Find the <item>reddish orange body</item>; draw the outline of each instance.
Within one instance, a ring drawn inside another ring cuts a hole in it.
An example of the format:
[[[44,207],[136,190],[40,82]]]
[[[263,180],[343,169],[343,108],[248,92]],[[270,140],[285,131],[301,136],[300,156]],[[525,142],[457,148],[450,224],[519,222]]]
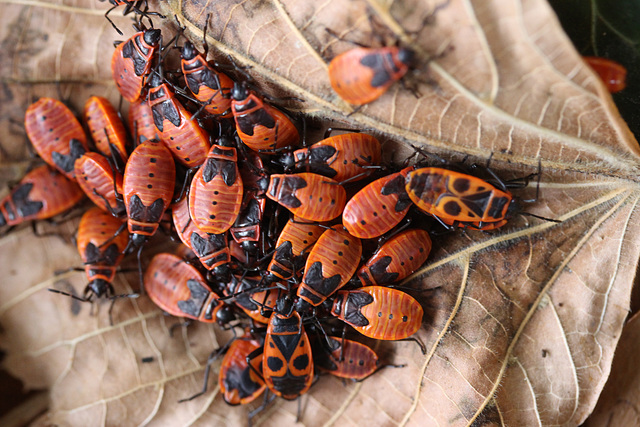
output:
[[[339,182],[363,174],[359,179],[367,178],[365,166],[379,165],[381,158],[381,146],[377,139],[370,135],[359,133],[348,133],[329,137],[308,147],[293,151],[294,169],[318,174],[329,177]]]
[[[338,377],[360,381],[372,375],[378,368],[378,357],[372,349],[365,345],[356,341],[334,337],[329,337],[329,340],[335,350],[325,355],[327,350],[323,348],[314,349],[314,364],[321,370]]]
[[[116,270],[122,260],[129,237],[126,230],[122,231],[123,221],[95,207],[85,212],[79,224],[77,239],[77,248],[84,264],[86,275],[89,281],[85,293],[85,300],[91,291],[98,297],[114,294],[111,283],[115,276]],[[121,233],[113,237],[119,230]]]
[[[265,340],[263,360],[263,370],[264,380],[267,386],[274,394],[288,400],[292,400],[308,391],[312,383],[314,370],[311,346],[299,315],[294,311],[289,315],[281,314],[274,310],[269,321]]]
[[[262,378],[257,373],[262,373],[262,357],[256,357],[251,359],[252,370],[247,361],[248,356],[263,346],[262,342],[252,337],[250,333],[244,334],[244,336],[233,341],[229,347],[221,363],[218,380],[220,390],[224,399],[227,404],[234,405],[247,404],[253,401],[262,394],[266,387]]]
[[[110,102],[105,98],[96,96],[92,96],[86,101],[84,109],[84,117],[90,131],[91,136],[96,145],[97,150],[101,153],[110,158],[115,158],[119,164],[124,165],[128,157],[127,150],[127,132],[121,119],[117,112]]]
[[[358,274],[363,286],[390,284],[403,279],[411,274],[425,262],[431,250],[432,242],[428,232],[420,229],[414,229],[401,232],[384,243],[380,248],[359,270]]]
[[[161,140],[171,151],[174,157],[181,163],[189,168],[200,166],[205,160],[210,147],[208,133],[201,128],[196,120],[192,120],[192,114],[183,107],[168,84],[162,82],[159,76],[153,75],[150,80],[148,102],[152,112],[155,125]]]
[[[28,136],[34,147],[42,159],[65,175],[68,179],[74,179],[74,161],[88,150],[87,140],[83,129],[73,113],[60,101],[50,98],[42,98],[28,107],[25,114],[25,128]]]
[[[282,280],[287,280],[293,277],[293,275],[303,268],[307,257],[322,233],[324,229],[315,223],[305,224],[303,220],[294,217],[294,219],[287,222],[281,232],[276,243],[276,248],[272,259],[267,269],[270,274]]]
[[[107,212],[120,216],[125,214],[125,207],[121,198],[123,189],[123,177],[118,173],[113,171],[107,159],[102,154],[91,152],[87,152],[75,162],[75,173],[77,181],[80,187],[89,198],[93,201],[95,205]],[[115,182],[115,191],[114,190],[114,180]]]
[[[317,174],[307,173],[297,174],[274,174],[270,176],[270,180],[266,195],[288,209],[295,215],[305,220],[322,222],[331,220],[339,216],[345,207],[346,193],[342,185],[331,179]]]
[[[187,86],[197,99],[205,104],[205,111],[210,114],[220,118],[230,118],[232,114],[230,109],[231,105],[231,98],[230,94],[233,87],[233,81],[225,74],[217,71],[211,67],[202,54],[199,53],[190,42],[186,41],[183,46],[181,66]]]
[[[159,29],[150,29],[134,34],[131,38],[117,46],[113,54],[111,62],[112,75],[118,89],[123,97],[130,102],[134,102],[142,97],[146,78],[151,72],[154,65],[156,55],[161,37],[161,33]]]
[[[172,206],[172,215],[174,224],[178,235],[182,242],[192,250],[208,270],[213,270],[230,262],[230,253],[226,233],[216,234],[209,234],[199,230],[190,218],[188,200],[186,198]]]
[[[164,311],[175,316],[185,317],[207,323],[217,322],[217,313],[223,305],[218,299],[217,295],[211,291],[205,280],[197,269],[175,255],[167,253],[161,253],[154,256],[145,273],[144,280],[144,285],[147,293],[153,302]]]
[[[384,177],[370,183],[352,197],[346,205],[342,214],[343,224],[350,234],[363,239],[379,237],[393,228],[403,219],[411,206],[411,202],[406,193],[404,185],[406,176],[414,168],[410,167]]]
[[[368,48],[359,47],[345,52],[337,56],[330,62],[328,70],[331,85],[336,93],[345,101],[354,105],[362,105],[374,101],[387,91],[390,86],[404,76],[408,70],[413,59],[413,53],[409,50],[396,47]]]
[[[311,251],[305,265],[305,271],[302,282],[297,291],[298,296],[313,306],[317,306],[323,302],[336,291],[341,288],[351,279],[359,264],[362,251],[362,246],[359,238],[351,236],[346,230],[329,228],[320,237]]]
[[[234,224],[241,207],[243,192],[243,184],[237,164],[237,152],[235,148],[214,144],[211,148],[204,164],[195,174],[191,184],[189,195],[189,209],[192,220],[201,231],[217,234],[225,232]]]
[[[331,312],[335,316],[353,327],[362,334],[368,337],[381,340],[397,340],[407,338],[419,330],[422,322],[423,310],[419,303],[413,298],[400,290],[378,286],[367,286],[353,291],[338,291]]]
[[[598,57],[582,57],[594,71],[598,74],[610,93],[616,93],[626,88],[626,79],[627,71],[625,67],[614,61],[606,58]]]
[[[491,184],[479,178],[458,172],[440,168],[421,168],[408,173],[406,180],[406,190],[413,203],[424,211],[438,218],[447,225],[487,230],[497,228],[507,223],[508,211],[513,198],[511,194],[495,187]]]
[[[249,91],[245,87],[235,84],[233,92],[233,99],[231,106],[236,125],[238,136],[248,147],[255,151],[269,152],[284,147],[297,145],[300,139],[299,132],[291,120],[281,111],[265,103],[255,94]]]
[[[128,217],[128,225],[130,233],[146,236],[152,236],[156,231],[164,213],[171,201],[173,194],[175,182],[175,166],[171,152],[160,143],[154,140],[148,140],[137,146],[131,154],[126,166],[123,182],[124,201]]]
[[[146,100],[142,99],[130,104],[128,116],[130,131],[134,134],[135,144],[139,144],[140,140],[159,139],[153,118],[152,112]]]
[[[52,169],[47,165],[42,165],[27,173],[17,185],[0,202],[0,226],[14,226],[30,220],[48,219],[71,208],[83,198],[84,194],[76,182],[68,179],[63,175]]]

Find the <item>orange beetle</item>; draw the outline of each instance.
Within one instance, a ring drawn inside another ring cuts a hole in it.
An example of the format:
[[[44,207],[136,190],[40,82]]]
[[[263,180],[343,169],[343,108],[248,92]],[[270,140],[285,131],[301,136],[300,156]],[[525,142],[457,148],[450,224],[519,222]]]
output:
[[[342,185],[332,179],[317,174],[307,173],[297,174],[274,174],[270,176],[270,180],[266,195],[288,209],[295,215],[305,220],[322,222],[331,220],[339,216],[345,207],[346,197],[346,192]]]
[[[414,54],[412,50],[396,47],[389,47],[373,48],[359,47],[347,51],[337,56],[330,62],[328,70],[331,85],[336,93],[345,101],[354,105],[362,105],[374,101],[387,91],[392,84],[402,78],[413,64]]]
[[[212,145],[203,166],[196,172],[191,183],[189,194],[189,209],[192,220],[199,229],[207,233],[219,234],[225,232],[234,225],[242,204],[243,190],[243,184],[237,163],[237,151],[226,138],[220,138],[217,144]]]
[[[364,344],[351,340],[335,337],[328,337],[328,341],[331,345],[331,350],[330,352],[322,346],[326,345],[324,340],[319,346],[316,339],[316,345],[313,346],[314,354],[314,364],[318,369],[329,373],[337,377],[362,381],[376,372],[379,368],[377,354],[370,348]]]
[[[271,283],[280,279],[287,280],[293,277],[303,268],[307,257],[323,231],[322,227],[315,223],[311,223],[307,224],[299,218],[295,217],[287,222],[283,228],[276,242],[276,248],[273,257],[268,266],[265,276],[265,282]]]
[[[142,97],[146,77],[151,73],[159,46],[161,38],[161,31],[158,29],[149,29],[135,34],[128,40],[119,44],[113,54],[111,62],[112,75],[118,89],[123,97],[130,102],[134,102]]]
[[[275,154],[274,150],[289,146],[293,146],[299,143],[300,138],[298,130],[291,120],[281,111],[265,103],[254,93],[248,90],[245,82],[234,84],[232,92],[232,101],[231,106],[237,129],[237,133],[241,140],[251,149],[269,154]]]
[[[357,274],[363,286],[389,284],[403,279],[411,274],[425,262],[431,250],[432,242],[428,232],[420,229],[414,229],[401,232],[384,243],[366,263],[360,269]]]
[[[94,142],[98,151],[108,157],[115,160],[119,171],[122,172],[128,156],[127,151],[127,132],[122,121],[117,112],[110,102],[105,98],[96,96],[92,96],[86,102],[84,108],[84,117]]]
[[[231,91],[233,87],[233,82],[228,76],[223,73],[218,72],[209,65],[204,56],[197,51],[191,42],[186,41],[183,46],[181,53],[181,66],[187,86],[194,95],[196,99],[205,104],[205,111],[219,118],[229,118],[233,116],[230,109],[231,103]]]
[[[405,177],[414,167],[408,167],[399,172],[391,174],[374,181],[366,186],[352,197],[346,205],[342,214],[343,224],[350,234],[363,239],[379,237],[393,228],[405,217],[411,205],[411,201],[405,191]]]
[[[102,154],[91,152],[87,152],[75,162],[75,173],[78,184],[89,198],[93,201],[95,205],[115,216],[123,216],[126,210],[122,199],[123,183],[123,179],[122,175],[112,169],[107,159]]]
[[[114,294],[112,283],[117,269],[124,255],[124,251],[127,245],[129,236],[127,232],[122,230],[123,221],[95,207],[85,212],[79,224],[77,242],[78,251],[83,261],[86,274],[89,282],[84,292],[84,298],[89,300],[92,293],[95,297],[110,296]]]
[[[188,202],[186,198],[172,206],[172,216],[176,231],[181,241],[192,250],[206,268],[214,273],[217,279],[224,282],[229,280],[229,272],[230,252],[226,233],[216,234],[209,234],[199,230],[190,218]]]
[[[35,149],[43,160],[53,167],[57,169],[69,179],[75,179],[74,162],[88,150],[87,140],[83,129],[73,113],[60,101],[50,98],[41,98],[28,107],[25,114],[25,127],[27,134]]]
[[[232,405],[247,404],[253,401],[262,394],[266,387],[264,380],[259,376],[262,372],[262,355],[251,358],[248,363],[247,358],[257,350],[261,349],[263,345],[263,340],[254,338],[252,334],[247,332],[244,336],[234,340],[231,344],[221,363],[218,381],[220,390],[224,399],[227,404]]]
[[[310,172],[329,177],[339,182],[361,175],[357,180],[366,178],[367,166],[379,165],[381,158],[381,146],[378,140],[371,135],[360,133],[347,133],[329,137],[310,146],[296,150],[290,154],[285,154],[279,161],[287,168],[292,168],[298,171]]]
[[[200,273],[196,268],[175,255],[167,253],[160,253],[153,258],[144,275],[144,287],[151,300],[160,308],[166,312],[175,316],[185,317],[207,323],[219,322],[225,324],[228,320],[226,316],[227,310],[222,310],[224,306],[217,295],[213,293]]]
[[[137,146],[131,154],[127,163],[123,180],[123,193],[128,219],[128,226],[134,246],[139,246],[157,231],[160,221],[172,198],[175,184],[175,166],[171,152],[156,140],[148,140]]]
[[[78,185],[47,165],[42,165],[27,173],[17,185],[12,189],[10,193],[0,200],[0,226],[15,226],[27,221],[51,218],[71,208],[83,198],[84,194]]]
[[[317,306],[323,302],[337,290],[343,287],[351,278],[357,269],[362,252],[362,246],[359,238],[351,236],[345,229],[328,228],[320,237],[312,249],[306,262],[304,276],[297,292],[299,299],[295,309],[301,313],[308,305]]]
[[[446,225],[486,230],[500,227],[507,223],[517,206],[510,192],[506,188],[500,189],[480,178],[447,169],[430,167],[417,169],[409,173],[406,178],[406,191],[413,202],[421,209],[439,219]]]
[[[332,314],[353,327],[362,334],[368,337],[381,340],[398,340],[408,338],[419,330],[422,322],[423,310],[420,304],[413,298],[401,290],[378,286],[366,286],[356,290],[346,291],[338,291],[331,310]]]
[[[189,168],[202,165],[210,148],[209,137],[206,131],[200,127],[197,121],[192,119],[192,114],[181,105],[171,88],[158,74],[154,73],[149,80],[149,87],[148,102],[152,112],[155,125],[161,140],[179,162]]]
[[[299,314],[292,310],[288,298],[280,298],[276,309],[270,317],[265,340],[263,360],[263,370],[264,380],[267,386],[274,394],[288,400],[292,400],[307,392],[312,384],[314,374],[314,370],[311,346]]]

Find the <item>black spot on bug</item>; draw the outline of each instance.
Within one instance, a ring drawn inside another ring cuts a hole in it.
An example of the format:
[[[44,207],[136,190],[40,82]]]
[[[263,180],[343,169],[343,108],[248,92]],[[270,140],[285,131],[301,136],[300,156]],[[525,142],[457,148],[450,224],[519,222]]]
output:
[[[339,256],[343,256],[343,252],[341,251],[339,251],[338,254]]]
[[[378,312],[378,317],[382,317],[382,312]]]
[[[347,246],[349,246],[350,243],[348,239],[347,241],[346,239],[342,242]]]
[[[276,357],[268,357],[267,360],[267,364],[268,368],[272,371],[279,371],[284,365],[282,360]]]
[[[149,173],[148,176],[150,177],[154,177],[155,176],[154,173]]]
[[[361,219],[361,224],[364,225],[366,225],[366,221],[362,220]]]
[[[309,357],[306,353],[297,357],[293,360],[293,365],[295,369],[301,370],[306,369],[309,364]]]
[[[147,187],[149,189],[153,188],[154,187],[150,184],[148,184]]]
[[[393,319],[393,314],[389,314],[388,318],[389,320]]]
[[[468,179],[464,178],[459,178],[454,180],[453,185],[454,190],[460,193],[463,193],[469,190],[470,186],[470,182]]]
[[[338,262],[337,261],[337,260],[334,260],[332,261],[335,266]]]
[[[408,318],[406,315],[402,317],[402,321],[405,322],[407,322]]]
[[[155,158],[150,158],[150,163],[156,163],[157,161],[157,159]]]
[[[212,204],[214,206],[218,205],[217,204],[217,201],[213,201]]]
[[[449,215],[456,216],[460,214],[461,210],[460,206],[454,201],[448,201],[444,206],[444,212]]]
[[[214,218],[215,220],[216,216],[212,214],[212,215],[209,216],[209,218],[213,220]]]

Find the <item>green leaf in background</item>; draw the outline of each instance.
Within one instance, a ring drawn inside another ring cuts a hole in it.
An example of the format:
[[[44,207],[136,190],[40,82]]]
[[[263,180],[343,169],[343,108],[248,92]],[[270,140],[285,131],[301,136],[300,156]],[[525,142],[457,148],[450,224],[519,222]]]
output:
[[[627,89],[612,95],[621,114],[638,140],[640,140],[640,0],[550,0],[550,4],[556,12],[564,28],[579,52],[583,55],[599,56],[615,60],[627,68]]]

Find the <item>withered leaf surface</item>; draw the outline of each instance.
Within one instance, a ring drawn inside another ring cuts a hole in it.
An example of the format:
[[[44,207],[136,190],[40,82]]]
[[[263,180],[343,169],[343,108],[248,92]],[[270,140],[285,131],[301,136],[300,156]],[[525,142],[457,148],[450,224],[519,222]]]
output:
[[[403,283],[422,292],[414,293],[426,311],[418,337],[428,345],[425,356],[414,343],[381,343],[377,348],[387,362],[408,364],[403,369],[385,369],[361,383],[346,383],[323,376],[301,403],[303,425],[578,425],[590,414],[606,381],[627,310],[639,252],[638,171],[640,150],[596,76],[587,68],[566,38],[546,2],[539,0],[453,0],[426,20],[440,1],[234,1],[163,1],[162,13],[178,18],[190,38],[198,43],[207,14],[212,16],[207,40],[217,58],[226,63],[227,55],[249,72],[266,92],[296,96],[305,100],[292,107],[306,114],[343,121],[352,127],[365,129],[398,143],[391,150],[409,143],[457,160],[467,155],[482,163],[492,155],[492,168],[507,179],[535,172],[541,160],[540,198],[525,211],[562,220],[561,224],[520,216],[495,233],[456,233],[434,238],[434,252],[426,266]],[[163,316],[146,297],[116,303],[113,326],[109,326],[106,303],[94,317],[87,307],[46,291],[47,287],[83,290],[84,274],[74,272],[53,278],[53,271],[81,263],[73,247],[55,237],[37,238],[24,228],[0,239],[2,347],[8,351],[4,366],[32,387],[50,387],[52,399],[48,421],[61,425],[225,425],[246,423],[246,409],[225,406],[212,378],[208,394],[182,405],[176,401],[199,391],[207,354],[228,339],[217,327],[194,325],[169,336],[169,328],[179,320]],[[56,96],[56,81],[78,111],[89,94],[100,94],[118,102],[115,87],[110,81],[111,40],[118,37],[102,15],[108,6],[89,0],[3,5],[1,136],[3,170],[25,163],[25,133],[8,119],[19,120],[33,96]],[[356,112],[332,92],[327,75],[328,60],[353,46],[328,34],[327,27],[345,39],[379,46],[378,33],[391,45],[397,39],[416,50],[423,61],[415,76],[420,97],[397,83],[381,98]],[[258,425],[293,425],[298,404],[278,400],[254,420]],[[119,275],[116,285],[118,294],[138,289],[135,275]],[[515,193],[523,199],[535,198],[536,182]],[[123,30],[129,22],[116,11],[110,15]]]

